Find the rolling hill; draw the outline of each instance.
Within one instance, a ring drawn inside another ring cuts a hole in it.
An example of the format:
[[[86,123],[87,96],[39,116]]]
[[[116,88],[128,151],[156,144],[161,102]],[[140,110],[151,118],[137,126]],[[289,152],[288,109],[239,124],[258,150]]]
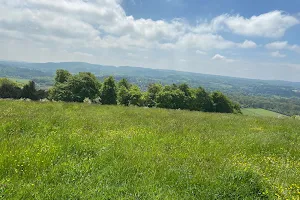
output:
[[[9,199],[196,199],[298,199],[300,192],[300,171],[299,154],[300,120],[253,117],[225,114],[212,114],[196,112],[112,106],[103,106],[69,103],[44,103],[1,100],[0,105],[0,198]]]

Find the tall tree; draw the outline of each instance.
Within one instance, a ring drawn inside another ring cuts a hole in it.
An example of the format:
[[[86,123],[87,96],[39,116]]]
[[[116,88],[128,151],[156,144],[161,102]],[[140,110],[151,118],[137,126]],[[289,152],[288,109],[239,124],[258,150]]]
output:
[[[160,91],[162,91],[162,85],[160,84],[150,84],[148,87],[148,89],[145,95],[145,102],[146,106],[151,107],[155,107],[157,103],[156,104],[156,99]]]
[[[130,89],[130,104],[133,105],[138,106],[142,106],[141,97],[142,99],[142,93],[139,87],[135,85],[133,85]]]
[[[113,77],[111,76],[107,78],[106,78],[103,84],[101,92],[101,103],[103,104],[112,105],[116,105],[117,103],[117,93],[115,81]]]
[[[55,81],[56,85],[58,83],[63,83],[67,82],[70,77],[72,76],[69,72],[69,71],[61,69],[58,69],[56,72]]]
[[[79,74],[72,76],[67,71],[63,70],[58,70],[57,73],[57,80],[59,80],[54,86],[54,87],[50,89],[49,94],[49,98],[55,100],[59,101],[76,102],[83,102],[84,98],[94,99],[100,96],[100,84],[96,77],[92,74],[88,72],[80,72]]]
[[[37,90],[36,89],[35,82],[31,81],[28,81],[30,82],[23,87],[21,97],[23,98],[27,98],[33,100],[38,100]]]
[[[126,87],[122,85],[119,89],[118,92],[118,101],[120,105],[123,105],[128,106],[130,103],[130,93],[128,89]]]
[[[75,75],[68,79],[67,84],[68,82],[68,86],[72,93],[72,100],[76,102],[83,102],[83,101],[85,98],[94,99],[99,96],[100,93],[99,88],[100,90],[99,86],[100,86],[98,81],[94,75],[88,72],[81,72],[77,75]]]

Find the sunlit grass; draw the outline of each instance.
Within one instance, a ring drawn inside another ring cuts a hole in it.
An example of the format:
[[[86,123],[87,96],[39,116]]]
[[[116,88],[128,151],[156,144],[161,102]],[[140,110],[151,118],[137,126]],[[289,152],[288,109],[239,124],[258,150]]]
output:
[[[291,119],[260,118],[229,114],[209,114],[197,112],[142,108],[59,103],[40,103],[16,101],[0,101],[0,198],[7,199],[192,199],[272,199],[280,198],[300,199],[300,121]]]
[[[250,116],[255,116],[270,117],[274,117],[279,118],[288,117],[284,115],[282,115],[282,114],[267,110],[263,109],[253,108],[244,108],[246,109],[242,109],[242,113],[245,115]]]

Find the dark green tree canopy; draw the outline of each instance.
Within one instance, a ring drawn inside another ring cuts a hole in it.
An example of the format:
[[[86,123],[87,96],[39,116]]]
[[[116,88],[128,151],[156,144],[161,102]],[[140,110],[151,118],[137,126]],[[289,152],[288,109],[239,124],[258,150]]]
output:
[[[22,90],[17,84],[10,80],[5,78],[1,79],[0,80],[0,98],[11,98],[16,99],[20,98],[22,91]]]
[[[70,77],[73,76],[66,70],[60,69],[56,71],[55,81],[56,85],[58,83],[63,83],[67,82]]]
[[[23,87],[21,97],[23,98],[27,98],[33,100],[37,100],[39,99],[37,94],[36,85],[35,87],[35,82],[31,81],[28,81],[30,82]]]
[[[213,103],[214,101],[215,112],[224,113],[232,113],[234,112],[234,108],[232,103],[225,95],[220,92],[214,92],[212,95]]]
[[[103,104],[112,105],[116,105],[117,103],[117,90],[114,78],[111,76],[107,78],[106,78],[103,84],[101,92],[101,103]]]
[[[117,104],[127,106],[132,105],[136,106],[157,107],[171,109],[181,109],[208,112],[233,113],[241,113],[240,105],[233,102],[220,92],[215,92],[211,94],[205,91],[202,87],[196,88],[190,88],[188,84],[184,83],[179,85],[175,84],[162,86],[161,84],[156,83],[150,84],[145,92],[141,91],[139,86],[131,84],[127,79],[123,78],[116,84],[115,79],[111,76],[105,79],[102,85],[99,81],[92,73],[86,72],[81,72],[72,76],[67,70],[57,70],[55,78],[55,84],[48,92],[43,90],[36,90],[35,84],[32,80],[27,84],[22,89],[14,83],[6,79],[0,79],[0,98],[17,98],[21,97],[36,100],[47,97],[52,100],[71,102],[83,102],[87,97],[94,103],[100,103],[108,105],[115,105]]]
[[[213,112],[213,101],[209,94],[201,87],[200,87],[196,89],[195,88],[194,93],[191,102],[190,109],[193,110],[207,112]]]

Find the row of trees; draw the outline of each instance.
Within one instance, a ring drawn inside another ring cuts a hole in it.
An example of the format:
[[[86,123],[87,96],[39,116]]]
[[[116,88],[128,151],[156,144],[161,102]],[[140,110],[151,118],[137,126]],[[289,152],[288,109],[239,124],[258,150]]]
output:
[[[161,84],[150,84],[146,92],[144,92],[136,85],[129,83],[125,78],[116,83],[113,77],[106,78],[103,83],[100,83],[94,75],[90,73],[84,72],[74,75],[65,70],[57,70],[55,78],[55,85],[50,89],[48,97],[50,100],[72,102],[82,102],[87,98],[96,103],[100,103],[106,105],[118,105],[116,104],[127,106],[131,105],[138,106],[155,107],[171,109],[183,109],[197,111],[228,113],[240,113],[240,106],[232,102],[224,95],[220,92],[214,92],[210,94],[200,87],[198,88],[190,88],[187,84],[162,86]]]
[[[47,97],[47,92],[43,90],[37,90],[34,82],[33,81],[29,81],[27,85],[22,86],[8,79],[4,78],[2,79],[0,79],[0,98],[9,98],[14,99],[25,98],[29,99],[36,100],[42,99]]]
[[[171,109],[182,109],[195,111],[229,113],[241,113],[240,106],[229,100],[226,96],[219,92],[208,93],[202,88],[191,88],[186,84],[175,85],[175,84],[162,86],[161,84],[150,84],[145,92],[144,92],[136,85],[130,83],[125,78],[116,83],[113,77],[106,78],[102,84],[92,73],[84,72],[73,75],[65,70],[57,70],[55,78],[54,86],[47,92],[43,90],[37,90],[33,81],[31,81],[22,87],[7,79],[2,79],[0,83],[0,98],[12,98],[16,99],[21,98],[26,98],[36,100],[47,98],[50,100],[70,102],[82,102],[88,99],[92,102],[107,105],[121,105],[128,106],[130,105],[148,107],[155,107]]]

